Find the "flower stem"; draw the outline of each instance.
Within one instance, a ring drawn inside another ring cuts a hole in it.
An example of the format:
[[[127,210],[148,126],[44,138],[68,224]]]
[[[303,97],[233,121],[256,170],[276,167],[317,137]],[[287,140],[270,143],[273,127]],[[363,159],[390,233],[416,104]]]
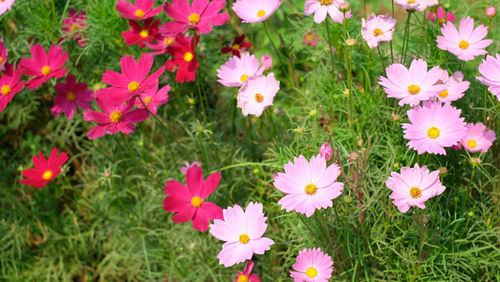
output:
[[[332,70],[334,70],[334,56],[332,48],[333,47],[331,39],[331,37],[329,29],[328,16],[325,21],[325,25],[328,38],[329,48],[330,57],[331,57]]]
[[[404,64],[405,64],[406,55],[408,47],[409,35],[410,25],[409,27],[411,15],[414,12],[409,11],[408,14],[406,22],[405,29],[402,54],[402,59],[401,63]]]
[[[211,174],[233,168],[251,166],[267,166],[271,167],[275,165],[267,163],[261,162],[262,163],[254,162],[245,162],[247,163],[243,163],[235,164],[223,167],[210,172],[210,174]]]
[[[381,47],[377,46],[377,49],[381,62],[384,72],[385,73],[386,66],[385,65],[384,60],[381,53],[380,48]]]
[[[263,24],[265,32],[270,42],[272,47],[278,58],[280,62],[280,67],[283,67],[284,65],[281,58],[280,54],[273,41],[268,30],[267,24],[265,20],[263,23]]]

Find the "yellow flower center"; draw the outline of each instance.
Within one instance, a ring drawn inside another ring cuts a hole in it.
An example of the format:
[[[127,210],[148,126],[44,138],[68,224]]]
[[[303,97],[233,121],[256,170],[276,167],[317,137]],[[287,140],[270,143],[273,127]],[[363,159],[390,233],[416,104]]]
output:
[[[248,276],[244,275],[239,275],[238,278],[238,280],[236,281],[241,282],[248,282],[249,280]]]
[[[239,50],[240,49],[240,45],[238,44],[234,44],[233,46],[232,44],[232,49],[235,50]]]
[[[263,102],[264,98],[264,96],[262,94],[258,93],[256,94],[255,95],[255,101],[259,103]]]
[[[416,0],[408,0],[407,3],[408,4],[412,4],[416,3]]]
[[[10,94],[12,89],[11,88],[9,85],[4,85],[0,88],[2,89],[0,90],[2,95],[8,95]]]
[[[248,78],[248,75],[244,74],[243,74],[240,79],[241,82],[245,82]]]
[[[446,98],[448,95],[449,94],[447,90],[444,90],[438,94],[441,98]]]
[[[469,47],[469,43],[466,41],[463,40],[459,42],[459,48],[463,49],[464,50],[468,48]]]
[[[138,91],[140,89],[140,85],[137,81],[133,81],[128,84],[128,90],[132,92]]]
[[[3,63],[4,58],[2,57],[0,57],[0,64]]]
[[[379,28],[375,28],[373,31],[373,35],[377,37],[385,33]]]
[[[170,45],[174,43],[174,38],[172,37],[168,37],[164,39],[164,45],[168,45],[166,46]]]
[[[440,136],[440,132],[438,128],[434,127],[430,127],[432,128],[429,128],[427,133],[428,137],[432,138],[430,139],[435,139],[439,137]]]
[[[317,191],[318,189],[316,185],[312,184],[307,184],[309,185],[306,185],[305,189],[305,193],[308,195],[314,195]]]
[[[475,148],[477,146],[477,142],[474,140],[471,139],[467,141],[467,143],[468,147],[473,148]]]
[[[410,196],[415,199],[420,197],[422,196],[422,192],[420,188],[415,186],[416,187],[411,187],[410,190]]]
[[[200,15],[196,14],[197,13],[193,13],[189,15],[188,20],[191,25],[195,25],[199,23],[200,21]]]
[[[333,0],[321,0],[319,1],[321,5],[328,5],[332,4]]]
[[[249,236],[246,234],[241,234],[239,237],[239,242],[243,244],[247,244],[250,240]]]
[[[70,28],[70,32],[74,32],[79,29],[79,25],[76,24],[72,24]]]
[[[191,204],[195,207],[199,207],[201,206],[203,202],[202,198],[198,197],[199,196],[194,196],[191,201]]]
[[[192,61],[194,57],[193,53],[189,52],[186,52],[184,55],[184,59],[186,62],[190,62]]]
[[[47,180],[47,181],[51,179],[53,175],[53,172],[50,170],[48,170],[44,172],[42,176],[42,179]]]
[[[52,70],[51,69],[48,65],[45,65],[42,69],[42,71],[41,69],[42,74],[46,76],[50,74]]]
[[[114,110],[109,116],[111,122],[114,123],[118,123],[123,120],[123,116],[122,112],[118,110]]]
[[[257,14],[258,17],[260,18],[265,16],[266,14],[267,13],[263,10],[259,10]]]
[[[307,40],[305,41],[312,41],[313,37],[312,35],[306,35],[305,39]]]
[[[72,91],[70,91],[66,93],[66,100],[69,102],[71,102],[75,100],[76,98],[76,94]]]
[[[144,101],[146,104],[150,104],[152,100],[152,97],[151,96],[147,96],[144,100]]]
[[[143,10],[139,9],[135,11],[135,16],[141,18],[145,15],[145,12]]]
[[[408,86],[408,91],[411,95],[415,95],[419,93],[421,89],[420,88],[418,85],[413,85],[415,84]]]
[[[439,24],[443,24],[447,21],[443,18],[439,18],[438,20]]]
[[[309,267],[306,271],[305,273],[307,277],[312,278],[316,277],[318,273],[318,271],[313,267]]]
[[[148,30],[143,30],[140,32],[140,36],[143,38],[145,38],[149,36],[149,34]]]

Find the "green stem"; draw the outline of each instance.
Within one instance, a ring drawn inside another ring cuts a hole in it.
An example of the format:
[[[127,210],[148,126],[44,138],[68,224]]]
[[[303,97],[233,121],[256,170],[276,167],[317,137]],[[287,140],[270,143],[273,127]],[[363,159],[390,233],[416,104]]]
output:
[[[331,59],[332,69],[333,70],[335,69],[334,64],[334,56],[332,48],[333,47],[331,39],[331,37],[329,29],[329,17],[327,17],[325,21],[326,30],[328,38],[329,47],[329,51]]]
[[[385,73],[386,68],[384,60],[381,53],[380,48],[381,47],[377,46],[377,49],[381,62],[384,72]]]
[[[273,167],[274,165],[267,163],[248,162],[245,163],[235,164],[223,167],[210,172],[210,174],[217,172],[218,172],[233,168],[251,166],[266,166]]]
[[[330,232],[328,230],[324,221],[324,219],[322,215],[321,216],[319,211],[318,210],[315,214],[316,219],[319,224],[321,229],[322,229],[322,232],[327,239],[329,244],[329,248],[333,251],[334,250],[333,245],[333,243]]]
[[[206,168],[210,167],[209,166],[208,161],[204,147],[202,137],[201,138],[202,133],[200,133],[198,134],[198,138],[201,154],[202,158]]]
[[[392,0],[392,16],[394,19],[394,13],[395,9],[394,4],[394,0]]]
[[[393,48],[392,39],[390,42],[391,59],[391,64],[395,63],[394,62]]]
[[[268,30],[267,24],[265,20],[263,23],[263,24],[265,32],[270,42],[272,47],[278,58],[280,62],[280,67],[282,68],[284,65],[281,58],[280,54],[273,41]]]
[[[409,40],[410,21],[411,15],[414,12],[409,11],[408,14],[405,27],[405,31],[404,38],[402,55],[403,55],[401,63],[404,64],[405,62],[407,50],[408,50]]]
[[[466,208],[466,203],[470,195],[471,189],[471,184],[474,178],[475,174],[475,170],[476,166],[473,166],[471,174],[471,176],[465,190],[466,190],[466,192],[462,201],[462,214],[463,214]]]

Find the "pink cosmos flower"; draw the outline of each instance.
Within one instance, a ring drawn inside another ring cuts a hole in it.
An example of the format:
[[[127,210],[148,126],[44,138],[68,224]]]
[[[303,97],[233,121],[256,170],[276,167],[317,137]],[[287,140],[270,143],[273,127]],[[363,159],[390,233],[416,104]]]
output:
[[[158,91],[159,84],[156,84],[152,89],[140,94],[141,99],[147,107],[152,113],[156,115],[158,106],[160,106],[167,103],[169,97],[168,93],[170,90],[170,85],[165,86]],[[141,101],[137,98],[136,105],[140,108],[145,108]]]
[[[240,19],[241,18],[243,23],[253,23],[265,21],[268,18],[280,7],[283,1],[277,0],[238,0],[233,4],[232,9]]]
[[[188,169],[192,167],[193,166],[197,166],[201,168],[202,164],[197,161],[196,161],[191,164],[190,163],[186,161],[185,164],[185,166],[181,167],[181,170],[180,168],[182,174],[186,174]]]
[[[474,29],[474,20],[470,17],[460,20],[459,30],[451,23],[449,22],[443,25],[441,29],[443,36],[437,36],[437,47],[443,50],[446,50],[458,57],[458,59],[466,61],[473,60],[475,56],[487,54],[485,48],[489,46],[493,41],[489,39],[483,40],[488,34],[488,27],[481,25]]]
[[[309,15],[314,14],[314,19],[315,23],[319,24],[323,22],[326,18],[328,14],[332,19],[335,22],[342,24],[344,19],[344,14],[343,12],[339,10],[339,5],[347,1],[339,0],[307,0],[305,3],[305,16]],[[349,10],[345,15],[345,17],[349,19],[352,14]]]
[[[58,176],[62,170],[61,169],[62,164],[66,162],[68,159],[67,153],[63,152],[58,156],[57,156],[59,152],[57,148],[53,148],[49,157],[47,161],[42,152],[39,152],[39,159],[35,155],[32,159],[35,168],[26,169],[22,172],[22,176],[27,177],[18,181],[22,184],[25,184],[37,188],[41,188],[45,187],[47,183],[54,180],[56,176]]]
[[[253,254],[264,254],[265,251],[269,250],[274,241],[268,238],[262,236],[268,227],[266,223],[267,218],[263,212],[263,204],[250,202],[244,212],[238,204],[223,210],[223,220],[216,219],[210,226],[210,233],[216,238],[225,242],[222,247],[222,251],[216,256],[219,260],[219,264],[224,264],[225,267],[229,267],[235,264],[243,262],[252,258]]]
[[[204,232],[208,230],[209,220],[222,219],[223,217],[222,209],[218,206],[205,200],[210,194],[212,194],[219,184],[221,176],[220,172],[212,174],[204,180],[201,168],[197,166],[192,166],[187,170],[186,177],[186,187],[177,181],[173,180],[166,182],[165,192],[168,196],[164,200],[163,204],[165,211],[176,213],[171,220],[177,223],[183,223],[192,220],[192,224],[194,229]]]
[[[262,70],[265,71],[266,71],[272,68],[273,62],[273,58],[266,54],[262,56],[260,61],[262,66]]]
[[[422,209],[425,209],[425,201],[444,192],[445,188],[440,182],[439,177],[439,170],[430,172],[425,165],[421,169],[417,163],[413,168],[407,167],[403,167],[401,170],[401,174],[395,172],[391,172],[391,176],[387,179],[386,184],[388,188],[392,190],[392,193],[389,197],[393,199],[393,203],[397,206],[399,211],[403,213],[407,212],[411,206],[416,206]]]
[[[15,0],[1,0],[0,3],[0,15],[4,14],[7,10],[11,10],[12,6],[13,5]]]
[[[243,53],[240,57],[234,56],[229,59],[221,68],[217,70],[218,82],[227,87],[239,87],[243,85],[248,79],[257,75],[261,75],[264,70],[261,68],[259,68],[259,60],[255,56],[248,53]]]
[[[284,210],[285,208],[287,212],[294,210],[309,217],[313,215],[316,209],[331,207],[333,205],[332,200],[338,197],[342,192],[344,184],[335,181],[340,173],[339,165],[333,164],[327,167],[326,159],[320,156],[313,156],[309,163],[303,155],[294,158],[294,163],[290,162],[284,166],[285,173],[279,172],[277,176],[274,180],[274,186],[280,191],[287,195],[278,202]]]
[[[471,83],[467,81],[463,81],[464,76],[462,72],[460,71],[455,72],[451,77],[446,70],[442,70],[442,76],[440,80],[444,83],[445,89],[437,94],[436,97],[442,102],[450,102],[455,101],[463,97],[465,93],[468,89]]]
[[[411,10],[424,11],[427,6],[427,0],[395,0],[394,2],[402,7],[403,9],[407,10]]]
[[[167,48],[175,43],[175,35],[167,35],[165,36],[158,36],[156,37],[154,42],[145,42],[145,46],[154,51],[150,54],[156,55],[159,55],[164,54],[167,52]]]
[[[226,13],[219,13],[226,5],[226,0],[214,0],[210,2],[207,0],[193,0],[191,6],[187,0],[172,0],[172,4],[165,3],[164,8],[167,15],[174,19],[174,21],[165,23],[160,28],[161,33],[184,33],[187,29],[192,28],[201,33],[206,34],[210,33],[212,30],[214,25],[224,25],[229,20],[230,16]]]
[[[324,158],[327,161],[331,160],[333,156],[333,151],[332,147],[327,143],[329,142],[325,142],[320,148],[320,156]]]
[[[462,138],[460,142],[466,150],[472,153],[477,152],[487,152],[488,150],[496,139],[496,133],[492,130],[487,130],[484,124],[480,123],[474,124],[469,122],[466,126],[467,130],[466,135]]]
[[[3,40],[3,38],[0,38],[0,72],[4,71],[5,69],[5,65],[7,61],[7,57],[8,51],[5,47]]]
[[[176,38],[175,43],[167,48],[167,53],[174,57],[165,63],[167,70],[177,72],[175,78],[177,82],[182,83],[191,81],[195,81],[196,76],[196,72],[199,66],[199,63],[197,59],[195,50],[196,48],[195,43],[198,44],[200,36],[197,36],[195,41],[192,37],[185,37],[179,34],[178,34]]]
[[[102,81],[113,86],[111,87],[98,90],[97,97],[103,102],[107,104],[118,105],[122,105],[123,103],[136,95],[139,95],[149,91],[157,86],[159,78],[166,68],[162,67],[160,69],[148,76],[154,61],[153,55],[145,53],[141,55],[138,63],[132,56],[126,56],[121,58],[120,62],[122,73],[108,70],[103,74]]]
[[[310,31],[303,37],[303,41],[302,44],[305,45],[316,46],[320,40],[320,37],[319,37],[311,31]]]
[[[378,16],[373,14],[367,19],[362,18],[362,35],[365,41],[366,41],[370,48],[376,48],[380,42],[384,42],[391,41],[394,33],[396,24],[396,20],[388,15]]]
[[[113,135],[119,132],[121,132],[127,135],[135,131],[135,127],[134,123],[139,123],[149,117],[149,112],[145,109],[140,109],[132,110],[136,98],[134,97],[125,105],[122,104],[118,105],[111,105],[106,103],[99,99],[97,99],[97,105],[105,112],[89,111],[83,112],[84,120],[98,123],[98,125],[90,130],[87,135],[91,140],[102,137],[107,134]]]
[[[295,282],[301,282],[305,281],[310,282],[327,282],[331,275],[333,271],[333,262],[331,258],[328,254],[323,253],[320,248],[315,248],[311,249],[305,249],[299,252],[299,254],[296,259],[296,263],[292,266],[295,271],[290,271],[291,275]]]
[[[486,59],[482,61],[478,68],[479,71],[483,77],[475,77],[483,84],[490,87],[487,89],[500,100],[500,55],[496,53],[496,58],[488,55]]]
[[[71,120],[73,118],[75,110],[77,110],[77,106],[85,110],[90,110],[91,108],[89,102],[95,100],[94,91],[87,89],[87,84],[83,83],[76,83],[76,79],[74,75],[68,75],[66,78],[66,83],[56,84],[54,88],[58,93],[54,99],[54,105],[51,109],[51,113],[55,116],[60,114],[64,111],[67,118]]]
[[[43,83],[54,77],[59,78],[65,76],[67,71],[67,68],[62,68],[68,58],[67,52],[63,53],[63,49],[55,45],[51,45],[48,55],[40,44],[35,45],[31,46],[31,52],[33,59],[26,58],[22,58],[19,64],[19,67],[25,75],[35,77],[26,83],[27,88],[33,90],[39,87]]]
[[[19,70],[15,70],[12,64],[7,64],[4,72],[2,76],[0,76],[0,112],[2,112],[7,105],[11,102],[15,94],[22,90],[24,85],[24,80],[20,82],[20,78],[23,73]]]
[[[160,24],[160,20],[156,21],[152,18],[144,21],[143,26],[138,22],[129,19],[129,24],[132,30],[126,31],[122,33],[122,37],[124,38],[124,42],[128,45],[133,45],[137,43],[139,47],[144,48],[146,45],[146,43],[151,43],[159,34],[158,25]]]
[[[417,150],[419,155],[425,152],[435,154],[441,154],[446,155],[445,147],[450,147],[457,144],[465,135],[467,130],[465,126],[464,118],[460,117],[461,111],[450,105],[449,103],[443,104],[439,102],[432,102],[423,102],[423,106],[416,105],[413,109],[407,111],[408,117],[411,123],[403,123],[402,125],[405,134],[404,138],[410,141],[406,144],[411,148]]]
[[[436,13],[429,11],[426,13],[426,17],[433,22],[436,22],[436,17],[437,15],[438,23],[441,24],[441,25],[447,22],[454,22],[455,20],[454,11],[450,11],[450,12],[445,11],[443,7],[439,7],[436,12]]]
[[[274,97],[279,90],[280,82],[276,80],[273,73],[266,76],[256,76],[248,79],[243,87],[239,91],[237,97],[237,107],[241,108],[244,116],[251,114],[256,116],[260,116],[266,108],[273,104]]]
[[[435,94],[444,90],[444,85],[435,83],[439,80],[441,74],[441,70],[438,65],[427,72],[427,62],[421,59],[414,59],[411,64],[410,68],[408,70],[403,64],[393,64],[386,68],[387,78],[381,76],[379,79],[379,84],[383,86],[385,91],[389,97],[400,99],[399,104],[401,106],[408,104],[412,106],[419,104],[420,101],[425,101],[435,96]]]
[[[83,48],[88,41],[86,37],[82,31],[88,27],[88,25],[86,22],[86,14],[84,11],[76,12],[73,8],[69,12],[69,18],[64,19],[63,24],[62,31],[64,36],[59,39],[59,43],[68,38],[73,37],[79,46]]]
[[[154,9],[153,10],[154,0],[136,0],[134,6],[132,3],[122,0],[121,0],[116,4],[116,8],[119,13],[121,17],[133,20],[143,20],[147,19],[152,18],[156,15],[161,12],[162,7],[160,6]]]
[[[262,282],[256,273],[250,275],[254,265],[254,262],[250,261],[247,261],[243,272],[239,271],[238,270],[237,277],[232,281],[235,282]]]

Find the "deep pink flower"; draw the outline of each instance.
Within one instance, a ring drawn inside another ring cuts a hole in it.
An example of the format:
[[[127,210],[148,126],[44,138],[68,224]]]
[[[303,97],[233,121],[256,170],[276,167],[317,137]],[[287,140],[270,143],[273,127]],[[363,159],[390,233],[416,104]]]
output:
[[[66,79],[66,83],[56,84],[54,88],[58,93],[54,99],[54,105],[51,109],[51,113],[55,116],[58,115],[64,111],[67,118],[71,120],[73,117],[75,110],[77,110],[77,106],[85,110],[90,110],[91,108],[89,102],[95,100],[94,91],[88,89],[87,84],[83,83],[77,83],[74,75],[68,75]]]
[[[35,168],[25,169],[22,173],[22,175],[27,178],[19,180],[20,184],[25,184],[37,188],[41,188],[45,187],[47,183],[54,180],[56,176],[60,174],[62,164],[66,162],[68,159],[67,153],[63,152],[58,156],[57,156],[59,152],[57,148],[53,148],[49,157],[48,161],[40,151],[39,153],[39,157],[34,156],[32,159]]]
[[[429,11],[426,13],[426,17],[433,22],[436,22],[436,17],[437,15],[438,23],[441,24],[441,25],[447,22],[454,22],[455,20],[454,11],[449,12],[445,11],[443,7],[439,7],[436,12],[437,13]]]
[[[22,73],[20,70],[15,70],[13,64],[7,64],[4,72],[2,76],[0,76],[0,112],[2,112],[6,106],[10,103],[13,98],[15,94],[22,90],[24,85],[24,80],[20,82],[20,78]]]
[[[147,107],[152,113],[156,115],[158,106],[160,106],[167,103],[169,97],[168,93],[170,90],[170,85],[165,86],[159,90],[158,89],[159,85],[157,83],[152,89],[140,94],[141,99]],[[140,108],[145,108],[141,101],[137,98],[136,105]]]
[[[254,265],[254,262],[250,261],[247,261],[243,272],[239,271],[238,272],[236,278],[232,281],[235,282],[262,282],[256,273],[250,275]]]
[[[291,275],[295,282],[301,282],[305,281],[310,282],[328,282],[329,277],[330,278],[333,271],[333,262],[331,258],[328,254],[323,253],[320,248],[315,248],[311,249],[303,249],[299,254],[296,259],[296,263],[292,266],[295,271],[290,271]]]
[[[43,83],[54,77],[59,78],[65,76],[67,71],[67,68],[62,68],[68,58],[67,53],[60,47],[56,45],[52,45],[49,50],[48,55],[40,44],[37,44],[31,47],[31,52],[33,59],[26,58],[22,58],[19,64],[19,67],[22,71],[24,75],[36,77],[26,83],[27,88],[32,90],[38,88]]]
[[[222,48],[221,51],[224,54],[228,53],[232,53],[234,57],[235,56],[240,57],[240,53],[243,52],[248,51],[248,50],[252,45],[253,47],[252,43],[248,42],[244,42],[245,38],[245,37],[244,33],[243,35],[235,37],[231,46]]]
[[[157,86],[159,78],[166,68],[162,67],[155,72],[148,76],[154,61],[153,55],[145,53],[141,55],[138,63],[132,56],[122,57],[120,62],[122,73],[108,70],[103,74],[102,81],[113,86],[111,87],[98,90],[97,97],[106,104],[120,105],[136,95],[142,94],[152,89]]]
[[[129,20],[129,24],[132,30],[126,31],[121,34],[124,40],[127,45],[133,45],[137,43],[139,47],[144,48],[146,43],[151,43],[159,34],[158,25],[160,24],[160,20],[155,21],[153,22],[154,18],[150,18],[152,19],[145,20],[142,25],[138,21]]]
[[[214,25],[224,25],[230,18],[229,14],[225,13],[219,13],[226,5],[226,0],[215,0],[211,1],[205,0],[193,0],[191,6],[187,0],[172,0],[172,4],[165,3],[164,8],[167,15],[174,19],[174,21],[165,23],[160,28],[161,33],[184,33],[187,29],[192,28],[201,33],[206,34],[210,33],[212,30]]]
[[[0,72],[4,71],[5,69],[5,65],[7,61],[7,57],[8,51],[5,47],[4,43],[3,38],[0,38]]]
[[[460,142],[467,151],[472,152],[487,152],[488,150],[496,139],[496,133],[492,130],[487,130],[485,125],[481,123],[474,124],[469,122],[466,126],[467,132]]]
[[[167,48],[175,43],[175,35],[167,35],[165,36],[157,36],[153,42],[147,42],[146,41],[145,46],[154,51],[150,54],[156,55],[159,55],[164,54],[167,52]]]
[[[316,35],[316,34],[311,31],[304,35],[302,44],[305,45],[316,46],[320,40],[320,37]]]
[[[199,66],[198,61],[196,57],[194,42],[193,38],[189,37],[184,37],[181,35],[177,35],[174,45],[169,46],[167,49],[167,53],[173,56],[173,58],[165,63],[167,70],[177,72],[176,77],[176,81],[180,83],[194,81],[196,77],[196,72]],[[196,45],[199,41],[199,36],[197,36]]]
[[[458,31],[452,22],[445,23],[441,29],[443,36],[437,36],[437,47],[443,50],[446,50],[455,55],[461,60],[466,61],[473,60],[475,56],[487,54],[486,48],[493,42],[491,39],[482,40],[488,35],[488,27],[481,25],[474,29],[474,20],[470,17],[461,19]]]
[[[147,19],[152,18],[156,15],[161,12],[162,7],[160,6],[154,9],[153,10],[154,0],[136,0],[134,5],[127,1],[121,0],[116,4],[116,8],[119,13],[121,17],[133,20],[143,20]]]
[[[327,161],[331,160],[333,156],[333,151],[332,147],[327,143],[329,142],[325,142],[320,148],[320,156],[324,158]]]
[[[181,173],[185,175],[187,172],[187,170],[193,166],[197,166],[201,168],[201,166],[202,166],[200,162],[196,161],[191,164],[190,163],[186,161],[185,164],[185,166],[181,167]]]
[[[450,102],[455,101],[459,99],[465,95],[465,91],[469,90],[470,82],[466,81],[462,81],[464,77],[462,72],[460,71],[455,72],[451,77],[446,70],[442,70],[442,76],[440,79],[443,83],[446,88],[435,96],[442,102]]]
[[[73,8],[69,12],[69,18],[64,19],[63,24],[62,30],[64,35],[59,40],[59,43],[66,39],[73,37],[79,46],[83,48],[88,41],[86,37],[83,33],[83,30],[89,26],[86,22],[86,14],[84,11],[76,12]]]
[[[90,130],[87,135],[91,139],[99,138],[107,134],[112,135],[121,132],[127,135],[135,131],[135,127],[134,123],[139,123],[149,117],[149,112],[145,109],[140,109],[132,110],[136,98],[134,97],[125,105],[113,105],[105,103],[99,99],[96,100],[97,104],[104,112],[90,111],[83,112],[84,120],[87,121],[98,123],[98,125]]]
[[[478,68],[479,71],[483,77],[475,76],[483,85],[489,86],[488,90],[500,100],[500,54],[496,54],[496,57],[490,56],[488,55],[486,59],[483,59],[481,63]]]
[[[171,219],[177,223],[183,223],[192,220],[192,224],[194,229],[204,232],[208,230],[209,220],[222,219],[223,217],[222,209],[218,206],[205,200],[209,195],[213,193],[219,184],[221,176],[220,171],[212,174],[204,180],[201,168],[197,166],[192,166],[187,170],[186,177],[186,186],[177,181],[173,180],[166,182],[165,192],[168,196],[164,200],[163,204],[165,211],[176,213]]]
[[[485,15],[489,18],[493,18],[496,14],[496,8],[492,6],[488,6],[485,10]]]

